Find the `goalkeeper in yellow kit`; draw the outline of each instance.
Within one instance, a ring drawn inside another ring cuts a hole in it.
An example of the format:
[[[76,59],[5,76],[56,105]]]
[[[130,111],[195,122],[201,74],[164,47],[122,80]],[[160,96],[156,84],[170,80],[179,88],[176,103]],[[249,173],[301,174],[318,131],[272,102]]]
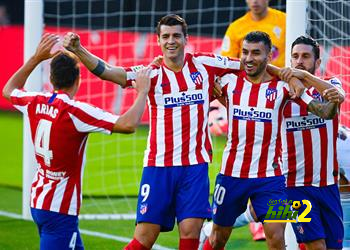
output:
[[[240,54],[242,42],[245,35],[252,31],[262,31],[267,33],[271,38],[273,46],[272,51],[273,53],[272,64],[280,67],[284,67],[285,55],[285,37],[286,17],[286,13],[268,7],[269,0],[246,0],[249,10],[245,15],[230,24],[225,34],[223,41],[221,54],[224,56],[228,56],[238,58]]]

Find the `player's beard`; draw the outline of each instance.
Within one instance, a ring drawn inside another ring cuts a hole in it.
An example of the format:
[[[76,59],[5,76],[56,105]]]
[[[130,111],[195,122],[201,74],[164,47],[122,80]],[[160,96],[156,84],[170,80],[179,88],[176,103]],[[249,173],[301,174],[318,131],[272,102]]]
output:
[[[251,77],[255,77],[254,78],[258,76],[263,73],[266,69],[268,62],[268,61],[266,58],[264,61],[263,60],[259,66],[258,64],[256,71],[248,75]]]
[[[308,71],[310,73],[314,75],[316,71],[316,63],[314,63],[312,67],[308,69],[302,65],[299,65],[295,67],[295,68]]]

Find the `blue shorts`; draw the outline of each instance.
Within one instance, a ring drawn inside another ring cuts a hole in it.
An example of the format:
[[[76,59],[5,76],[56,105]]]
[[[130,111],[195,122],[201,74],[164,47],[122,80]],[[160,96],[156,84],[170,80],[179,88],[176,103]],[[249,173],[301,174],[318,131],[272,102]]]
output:
[[[146,222],[160,225],[163,232],[170,231],[173,229],[176,217],[178,223],[187,218],[211,218],[211,213],[209,201],[209,189],[208,166],[206,163],[196,165],[167,167],[144,167],[138,199],[136,223]]]
[[[285,177],[283,176],[260,178],[239,178],[217,174],[212,207],[213,213],[213,220],[215,224],[225,227],[233,227],[237,217],[241,215],[247,208],[248,199],[250,199],[251,203],[260,222],[263,222],[269,208],[268,204],[270,200],[284,200],[288,197],[285,192]]]
[[[83,250],[84,248],[80,235],[78,228],[78,216],[73,216],[39,209],[31,208],[31,213],[34,221],[37,225],[40,237],[40,250],[73,250]]]
[[[301,201],[304,199],[310,201],[312,206],[311,211],[306,216],[306,218],[311,218],[311,222],[303,222],[291,223],[297,239],[298,243],[313,241],[319,239],[325,239],[327,248],[341,249],[344,235],[344,229],[342,221],[343,217],[342,207],[341,209],[339,190],[337,184],[324,187],[315,187],[311,186],[303,187],[287,187],[288,200]],[[299,216],[305,209],[307,205],[303,205],[298,211]]]

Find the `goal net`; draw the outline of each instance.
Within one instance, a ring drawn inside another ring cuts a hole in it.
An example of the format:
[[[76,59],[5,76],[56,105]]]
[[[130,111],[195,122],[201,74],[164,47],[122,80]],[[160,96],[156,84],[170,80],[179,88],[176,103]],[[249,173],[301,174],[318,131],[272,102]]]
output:
[[[307,33],[317,40],[322,47],[321,55],[322,61],[320,74],[327,77],[335,76],[341,80],[345,91],[349,96],[350,88],[350,24],[349,20],[350,16],[350,2],[343,0],[310,0],[308,8],[308,18]],[[350,125],[350,101],[347,97],[341,108],[341,123],[349,127]]]

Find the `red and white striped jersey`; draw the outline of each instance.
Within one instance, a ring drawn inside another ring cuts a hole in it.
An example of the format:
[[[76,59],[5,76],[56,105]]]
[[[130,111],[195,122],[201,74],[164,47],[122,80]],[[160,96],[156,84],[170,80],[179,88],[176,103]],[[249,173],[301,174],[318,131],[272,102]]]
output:
[[[295,105],[295,103],[287,102],[284,112],[284,119],[282,127],[283,171],[286,177],[288,187],[303,186],[315,186],[319,187],[337,183],[338,175],[338,168],[336,146],[339,119],[337,114],[332,120],[326,120],[316,116],[308,112],[306,107]],[[321,96],[313,87],[307,91],[316,99],[322,100]],[[339,79],[333,78],[329,81],[336,86],[342,88]]]
[[[118,117],[88,104],[72,100],[68,95],[62,92],[49,93],[27,92],[15,89],[11,94],[11,101],[15,107],[23,113],[28,116],[30,125],[32,140],[34,144],[35,154],[38,165],[31,189],[31,207],[71,215],[78,215],[80,209],[82,197],[81,189],[82,185],[82,179],[85,157],[85,149],[88,133],[93,132],[99,132],[110,134]]]
[[[280,132],[282,120],[282,112],[286,102],[289,98],[289,87],[287,83],[274,79],[271,81],[258,84],[251,83],[247,80],[245,72],[242,71],[238,73],[225,75],[222,79],[223,92],[227,99],[227,107],[229,126],[227,144],[224,150],[223,155],[221,169],[220,173],[229,176],[244,178],[261,178],[282,175],[281,166],[281,150]],[[305,93],[296,101],[301,105],[307,105],[313,98]]]
[[[151,88],[148,97],[148,104],[150,116],[150,127],[147,146],[144,157],[144,166],[181,166],[192,165],[211,161],[212,157],[212,147],[208,127],[208,115],[209,105],[216,75],[220,75],[240,68],[240,62],[229,58],[215,55],[202,54],[186,54],[183,68],[180,72],[175,72],[166,67],[164,64],[158,68],[154,68],[151,73]],[[135,70],[126,68],[128,84],[136,77]]]

